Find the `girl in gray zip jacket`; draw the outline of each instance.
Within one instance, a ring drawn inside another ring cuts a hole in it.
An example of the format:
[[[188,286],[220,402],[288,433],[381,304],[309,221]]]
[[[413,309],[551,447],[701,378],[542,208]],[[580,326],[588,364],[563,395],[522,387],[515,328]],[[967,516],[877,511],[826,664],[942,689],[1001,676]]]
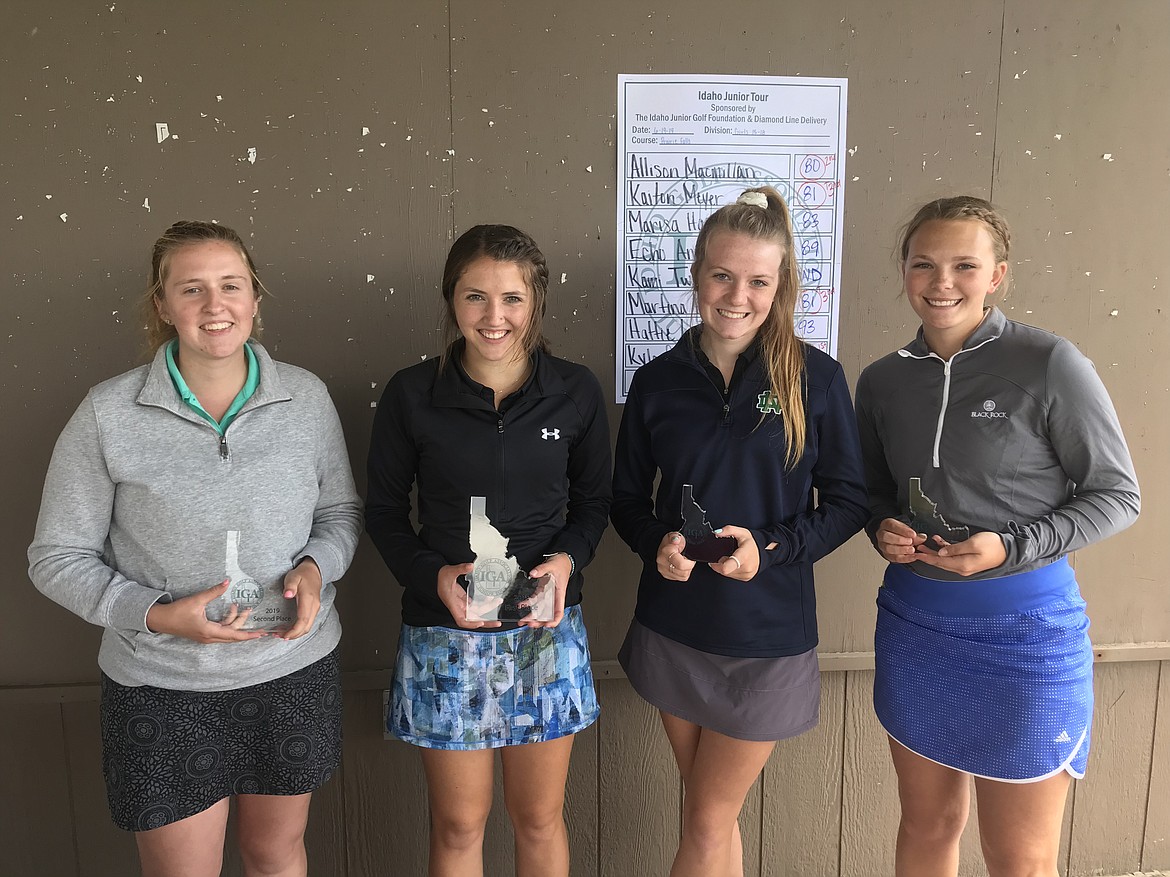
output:
[[[1092,365],[1070,342],[1051,333],[1008,320],[989,302],[1007,277],[1009,233],[1002,216],[983,199],[959,196],[924,205],[903,233],[901,253],[905,294],[923,324],[914,341],[866,368],[857,385],[857,411],[870,499],[869,536],[889,565],[879,592],[875,652],[874,707],[889,738],[902,804],[896,857],[898,873],[956,874],[971,780],[975,776],[983,850],[1005,872],[1054,874],[1069,778],[1082,776],[1087,762],[1092,711],[1092,651],[1083,601],[1066,554],[1128,527],[1139,513],[1140,499],[1132,462],[1113,406]]]
[[[262,289],[248,250],[233,230],[209,222],[179,222],[156,242],[146,306],[148,327],[157,350],[151,363],[101,383],[89,392],[57,441],[48,473],[34,541],[29,549],[30,577],[42,593],[104,630],[100,649],[103,768],[112,818],[119,827],[135,831],[144,874],[218,875],[230,800],[236,803],[240,849],[250,872],[296,873],[304,858],[303,835],[311,793],[335,771],[340,759],[341,706],[337,648],[340,632],[332,585],[349,567],[360,531],[361,514],[338,417],[322,382],[302,369],[276,362],[254,341]]]

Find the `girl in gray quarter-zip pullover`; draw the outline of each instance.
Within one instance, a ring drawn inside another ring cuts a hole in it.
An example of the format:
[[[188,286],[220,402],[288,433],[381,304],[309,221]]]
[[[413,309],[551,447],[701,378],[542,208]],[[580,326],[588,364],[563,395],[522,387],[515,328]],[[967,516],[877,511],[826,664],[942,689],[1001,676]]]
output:
[[[1068,779],[1082,776],[1087,761],[1092,705],[1092,654],[1083,602],[1066,554],[1128,527],[1138,515],[1140,500],[1132,463],[1114,408],[1091,363],[1067,339],[1007,319],[989,300],[1005,283],[1010,235],[1000,214],[982,198],[958,197],[932,202],[921,209],[903,234],[901,253],[905,293],[923,325],[911,343],[867,367],[857,385],[857,411],[869,492],[871,541],[889,563],[878,598],[874,707],[887,733],[899,780],[902,812],[897,851],[898,874],[927,866],[955,875],[970,778],[975,775],[983,846],[988,856],[1021,872],[1054,874]]]
[[[154,875],[218,875],[230,799],[236,802],[240,851],[258,872],[289,873],[304,857],[303,834],[310,794],[335,771],[340,759],[341,707],[337,647],[340,634],[333,583],[346,571],[357,545],[361,516],[339,420],[323,382],[300,368],[276,362],[255,341],[262,288],[245,245],[233,230],[210,222],[178,222],[156,242],[146,306],[154,361],[92,388],[57,441],[48,472],[34,541],[29,549],[30,577],[43,593],[104,631],[100,651],[103,766],[111,814],[118,827],[135,831],[144,872]]]

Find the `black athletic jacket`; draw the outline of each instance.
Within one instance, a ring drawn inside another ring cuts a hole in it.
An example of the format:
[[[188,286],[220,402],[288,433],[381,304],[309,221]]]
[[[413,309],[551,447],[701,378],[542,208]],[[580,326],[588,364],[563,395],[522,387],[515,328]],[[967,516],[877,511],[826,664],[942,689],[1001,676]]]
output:
[[[581,602],[582,570],[592,558],[606,525],[610,499],[610,450],[607,418],[600,385],[588,368],[536,351],[532,373],[524,387],[504,401],[501,413],[494,408],[492,391],[469,379],[459,363],[461,350],[456,349],[441,372],[435,359],[399,371],[387,385],[375,415],[369,454],[366,529],[393,574],[403,588],[403,622],[413,626],[457,626],[437,595],[437,572],[442,566],[473,561],[469,540],[469,497],[486,496],[488,519],[509,541],[509,551],[526,571],[533,568],[549,553],[564,551],[573,556],[577,569],[567,586],[566,607]],[[411,487],[417,481],[418,529],[411,522]]]

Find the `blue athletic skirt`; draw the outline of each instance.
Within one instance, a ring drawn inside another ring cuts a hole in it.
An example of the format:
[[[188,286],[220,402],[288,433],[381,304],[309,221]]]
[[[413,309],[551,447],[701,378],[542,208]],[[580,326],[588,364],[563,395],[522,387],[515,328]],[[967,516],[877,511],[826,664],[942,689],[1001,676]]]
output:
[[[874,695],[876,714],[889,736],[912,751],[948,767],[995,780],[1018,782],[1039,781],[1064,771],[1082,778],[1088,758],[1093,701],[1092,674],[1093,652],[1087,632],[1089,624],[1073,571],[1064,558],[1043,568],[1001,578],[951,582],[923,578],[902,565],[889,565],[877,597],[878,617],[875,638],[876,669]]]
[[[599,715],[587,639],[580,606],[568,607],[558,627],[534,629],[523,627],[506,631],[470,631],[441,627],[415,627],[403,625],[386,718],[388,734],[418,746],[446,750],[475,750],[546,741],[576,733],[591,724]]]

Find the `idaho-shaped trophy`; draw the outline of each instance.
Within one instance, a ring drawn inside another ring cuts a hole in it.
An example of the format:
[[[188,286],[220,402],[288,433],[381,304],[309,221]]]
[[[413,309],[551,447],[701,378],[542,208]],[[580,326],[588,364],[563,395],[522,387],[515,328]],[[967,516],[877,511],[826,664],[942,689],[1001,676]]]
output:
[[[937,505],[921,490],[921,478],[911,477],[909,481],[909,511],[911,518],[909,525],[914,528],[916,533],[925,534],[928,540],[918,548],[935,552],[944,544],[953,544],[970,538],[969,528],[965,526],[952,526],[937,509]],[[943,540],[941,544],[935,539],[936,535]]]
[[[698,562],[715,563],[734,552],[738,545],[737,540],[732,537],[716,535],[706,518],[705,510],[697,503],[693,496],[693,485],[683,484],[682,491],[681,511],[683,522],[679,530],[685,539],[685,547],[681,553],[684,557]]]
[[[228,589],[222,596],[208,604],[206,614],[209,620],[222,621],[229,616],[233,603],[241,613],[246,609],[252,610],[241,629],[248,630],[281,630],[291,628],[295,623],[297,615],[296,600],[283,597],[283,579],[262,584],[241,569],[239,562],[240,531],[227,531],[225,553],[225,576],[229,581]]]
[[[497,530],[486,515],[486,498],[472,496],[470,500],[470,518],[469,537],[470,547],[475,556],[474,568],[468,576],[466,619],[470,621],[515,621],[529,616],[538,621],[552,621],[555,610],[555,585],[550,574],[533,579],[520,569],[518,561],[508,553],[508,539]]]

